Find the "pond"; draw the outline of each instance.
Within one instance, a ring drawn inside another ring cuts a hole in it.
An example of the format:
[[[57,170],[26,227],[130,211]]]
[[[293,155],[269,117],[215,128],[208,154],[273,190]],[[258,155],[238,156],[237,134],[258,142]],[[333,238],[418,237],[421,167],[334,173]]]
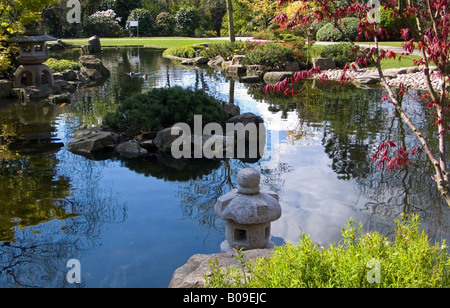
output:
[[[386,235],[391,234],[402,212],[419,214],[424,228],[432,240],[449,239],[449,223],[450,211],[423,171],[430,167],[421,160],[403,170],[390,173],[378,171],[371,161],[372,154],[380,142],[389,139],[400,145],[411,145],[414,139],[395,114],[391,105],[380,100],[384,90],[378,88],[364,89],[351,86],[309,81],[303,84],[303,93],[294,99],[262,94],[263,85],[245,85],[210,69],[196,69],[182,66],[162,57],[162,51],[140,48],[105,49],[101,57],[112,76],[103,86],[78,91],[73,95],[71,103],[58,105],[42,102],[22,103],[14,101],[0,102],[0,287],[167,287],[174,271],[195,254],[217,253],[224,238],[224,222],[215,217],[213,209],[216,199],[236,187],[236,175],[241,168],[252,167],[262,172],[262,188],[278,192],[283,212],[282,218],[272,224],[272,241],[277,245],[297,241],[302,233],[310,234],[313,240],[324,245],[339,241],[341,229],[351,217],[363,223],[364,229],[378,231]],[[264,157],[257,162],[250,163],[232,159],[220,161],[195,160],[187,166],[170,162],[163,164],[149,158],[92,160],[72,154],[64,148],[80,125],[100,125],[103,114],[112,110],[125,98],[155,87],[177,86],[203,90],[218,99],[236,104],[244,112],[252,112],[263,117],[268,133],[267,147]],[[66,279],[69,259],[78,259],[81,265],[81,284],[69,284]],[[410,98],[421,94],[411,90],[405,102],[425,133],[431,131]],[[78,49],[57,56],[70,59],[78,58]],[[149,74],[147,79],[126,75],[131,71]]]

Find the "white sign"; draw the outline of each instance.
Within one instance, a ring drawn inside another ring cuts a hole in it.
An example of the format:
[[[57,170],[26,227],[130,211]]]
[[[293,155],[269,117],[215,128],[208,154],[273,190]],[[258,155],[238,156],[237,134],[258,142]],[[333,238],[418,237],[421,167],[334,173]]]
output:
[[[130,21],[130,27],[138,27],[139,25],[139,21]]]

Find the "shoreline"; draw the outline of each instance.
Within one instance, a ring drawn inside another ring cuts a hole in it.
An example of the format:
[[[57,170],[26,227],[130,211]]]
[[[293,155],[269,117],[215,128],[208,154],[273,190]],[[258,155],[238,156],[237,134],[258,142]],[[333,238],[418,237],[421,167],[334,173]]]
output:
[[[391,69],[386,69],[382,71],[389,85],[394,87],[398,87],[402,84],[409,88],[419,90],[428,91],[423,70],[423,68],[413,67],[403,67],[405,68]],[[349,70],[346,72],[346,76],[349,80],[348,81],[360,86],[369,85],[378,85],[382,83],[382,81],[378,73],[377,69],[363,68],[364,69]],[[327,76],[327,80],[334,81],[340,81],[344,69],[331,69],[329,70],[324,70],[320,75],[316,75],[315,78],[319,78],[325,75]],[[433,72],[437,72],[437,67],[430,67],[431,78],[433,87],[436,91],[441,91],[440,89],[443,79]]]

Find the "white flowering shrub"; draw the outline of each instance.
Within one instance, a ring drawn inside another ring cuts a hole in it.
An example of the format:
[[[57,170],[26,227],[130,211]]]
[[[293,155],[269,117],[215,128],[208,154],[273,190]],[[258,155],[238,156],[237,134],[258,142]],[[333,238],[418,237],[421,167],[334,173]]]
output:
[[[123,30],[119,23],[121,20],[112,9],[104,11],[98,11],[90,16],[84,20],[81,26],[80,36],[88,37],[91,36],[96,35],[100,37],[119,37],[123,32]]]

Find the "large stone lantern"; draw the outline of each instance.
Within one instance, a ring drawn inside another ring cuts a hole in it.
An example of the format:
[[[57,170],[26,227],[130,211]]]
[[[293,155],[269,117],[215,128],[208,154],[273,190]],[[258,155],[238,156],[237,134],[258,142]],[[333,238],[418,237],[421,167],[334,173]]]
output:
[[[280,218],[282,212],[281,207],[278,201],[278,195],[272,192],[260,191],[260,175],[258,171],[251,168],[240,170],[237,180],[239,187],[218,199],[215,205],[215,214],[226,221],[225,234],[226,232],[226,239],[221,245],[221,252],[231,252],[236,248],[245,250],[258,249],[270,249],[274,247],[274,243],[270,242],[271,222]]]
[[[43,64],[43,63],[49,59],[48,50],[45,44],[48,41],[56,41],[56,38],[46,35],[28,32],[25,35],[12,38],[8,41],[19,44],[20,50],[20,55],[17,59],[20,64],[21,64],[14,74],[14,87],[19,88],[34,88],[41,92],[41,96],[45,96],[51,93],[54,82],[53,75],[49,67]]]

